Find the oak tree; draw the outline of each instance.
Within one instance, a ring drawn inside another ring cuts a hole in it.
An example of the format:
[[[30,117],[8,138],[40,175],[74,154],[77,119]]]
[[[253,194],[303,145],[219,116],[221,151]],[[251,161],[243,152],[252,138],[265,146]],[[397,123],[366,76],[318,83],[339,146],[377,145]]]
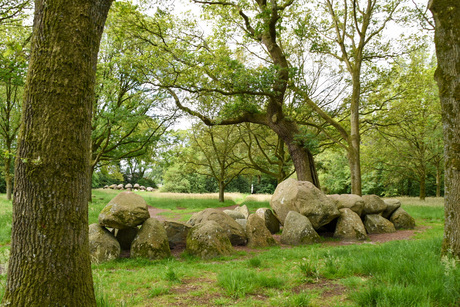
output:
[[[460,258],[460,132],[460,19],[460,2],[456,0],[431,0],[428,6],[433,14],[435,25],[435,37],[436,51],[438,62],[438,67],[435,74],[435,78],[438,84],[443,120],[444,144],[445,174],[445,222],[443,246],[442,254]]]
[[[94,90],[97,55],[106,17],[112,0],[78,0],[74,1],[52,0],[35,0],[35,7],[31,53],[24,97],[21,129],[18,142],[18,152],[16,161],[13,209],[12,240],[5,295],[1,301],[4,306],[96,306],[90,264],[88,237],[88,198],[91,127],[91,112],[94,99]]]

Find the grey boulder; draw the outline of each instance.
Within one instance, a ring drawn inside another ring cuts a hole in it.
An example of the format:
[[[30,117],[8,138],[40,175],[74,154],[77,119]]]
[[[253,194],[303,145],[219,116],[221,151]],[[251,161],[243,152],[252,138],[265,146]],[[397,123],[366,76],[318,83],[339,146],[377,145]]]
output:
[[[182,222],[174,221],[164,221],[163,224],[166,231],[169,243],[170,248],[173,248],[177,246],[185,246],[186,242],[186,238],[189,231],[192,226],[189,225]]]
[[[247,241],[247,237],[245,232],[241,225],[229,216],[221,211],[216,209],[209,208],[194,214],[192,216],[186,223],[192,226],[208,221],[215,221],[224,231],[228,237],[232,245],[246,245]]]
[[[290,211],[286,217],[284,226],[280,241],[282,244],[295,245],[299,245],[316,243],[320,241],[320,237],[316,232],[308,218],[303,215],[299,213],[294,211]]]
[[[131,246],[131,257],[136,258],[144,258],[154,260],[159,259],[163,259],[171,256],[171,252],[170,249],[167,235],[162,223],[157,220],[153,218],[148,218],[142,225],[138,233],[134,239]]]
[[[89,225],[89,245],[91,262],[95,263],[99,263],[108,261],[116,259],[119,257],[121,250],[120,245],[112,233],[105,228],[96,223]]]
[[[150,217],[147,204],[142,197],[132,192],[126,191],[120,193],[109,202],[103,209],[99,215],[99,223],[103,226],[111,228],[122,229],[135,227],[141,224]]]
[[[376,195],[364,195],[362,197],[364,201],[363,215],[374,214],[380,214],[386,210],[387,206],[385,203],[381,198]]]
[[[267,208],[260,208],[256,210],[255,214],[262,218],[268,230],[273,234],[274,234],[280,231],[280,222],[279,220],[272,211],[271,209]]]
[[[342,213],[341,214],[337,221],[336,228],[334,233],[334,237],[349,240],[366,240],[368,237],[366,233],[366,230],[360,216],[349,208],[343,208],[338,210]]]
[[[246,231],[248,238],[248,246],[252,248],[265,247],[277,245],[276,241],[275,241],[270,232],[266,227],[263,219],[257,215],[251,213],[247,221],[246,227]]]
[[[364,201],[362,197],[358,195],[352,194],[335,194],[331,195],[327,196],[334,201],[338,209],[347,208],[351,209],[354,212],[361,216],[364,206]]]
[[[369,215],[366,215],[364,219],[364,225],[366,229],[367,233],[371,234],[390,233],[396,232],[396,230],[393,223],[392,223],[388,220],[377,214],[373,214]]]
[[[387,206],[387,208],[382,212],[382,216],[385,218],[389,219],[393,213],[394,212],[401,206],[401,202],[397,199],[385,199],[384,201]]]
[[[414,229],[415,227],[415,219],[408,214],[405,210],[400,207],[391,215],[390,220],[394,225],[396,229]]]
[[[195,225],[189,230],[186,240],[186,252],[204,259],[208,259],[220,256],[230,255],[234,250],[225,230],[215,221],[210,220]]]
[[[295,211],[307,217],[315,229],[317,229],[329,223],[340,215],[337,207],[332,200],[310,182],[306,181],[298,181],[291,178],[284,181],[278,185],[270,201],[270,205],[277,215],[280,220],[281,224],[285,225],[285,219],[290,211]]]

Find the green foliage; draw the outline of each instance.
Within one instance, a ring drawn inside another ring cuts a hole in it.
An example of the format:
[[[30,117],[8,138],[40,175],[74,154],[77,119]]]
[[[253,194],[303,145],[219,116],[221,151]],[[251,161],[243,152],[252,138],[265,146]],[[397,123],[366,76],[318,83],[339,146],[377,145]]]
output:
[[[12,202],[7,200],[5,194],[0,194],[0,226],[1,224],[0,231],[0,246],[10,243],[11,239],[12,214]]]
[[[350,173],[350,169],[348,165],[348,161],[345,153],[337,151],[326,151],[316,156],[318,176],[323,190],[326,194],[345,194],[350,193],[351,189]],[[363,180],[364,183],[368,181]]]
[[[378,124],[365,136],[362,148],[362,159],[364,183],[368,182],[370,186],[368,190],[380,190],[375,194],[398,195],[420,195],[423,199],[425,195],[436,195],[438,189],[442,192],[443,148],[441,113],[437,86],[433,78],[436,65],[427,50],[423,48],[418,51],[412,53],[406,58],[399,59],[399,64],[392,69],[388,76],[381,76],[381,78],[389,78],[385,91],[392,93],[393,97],[386,107],[386,112],[368,119]],[[377,93],[369,98],[377,102],[382,99]]]
[[[167,169],[165,173],[163,178],[164,184],[161,189],[164,192],[187,193],[204,193],[215,192],[218,190],[216,182],[211,178],[207,176],[196,173],[192,173],[188,171],[182,165],[178,164],[172,166]]]

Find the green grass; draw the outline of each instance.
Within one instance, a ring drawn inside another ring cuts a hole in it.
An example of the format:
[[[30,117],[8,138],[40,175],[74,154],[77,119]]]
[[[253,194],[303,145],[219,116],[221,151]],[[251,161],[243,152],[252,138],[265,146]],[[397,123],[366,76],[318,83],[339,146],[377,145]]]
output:
[[[331,246],[326,243],[288,248],[273,247],[255,252],[238,252],[231,256],[208,260],[203,260],[185,255],[181,257],[157,261],[137,259],[121,259],[92,266],[98,306],[165,306],[179,304],[191,306],[405,306],[460,306],[460,266],[453,262],[441,260],[440,253],[443,231],[444,213],[442,199],[429,199],[425,202],[410,198],[401,198],[405,210],[415,218],[419,232],[410,240],[394,241],[381,244],[364,243],[359,245]],[[246,204],[251,212],[261,207],[269,207],[268,201],[247,201],[243,199],[229,200],[223,205],[215,199],[178,198],[164,198],[155,193],[139,193],[154,207],[170,210],[166,214],[182,214],[186,216],[209,207],[229,206],[238,203]],[[9,246],[11,215],[11,204],[0,194],[0,249],[0,264],[6,264]],[[92,202],[89,206],[89,223],[95,223],[99,212],[119,191],[95,190]],[[0,276],[0,298],[4,292],[6,276],[4,271]],[[343,289],[334,294],[333,289]]]
[[[285,281],[279,277],[266,275],[268,274],[254,272],[253,270],[234,268],[230,268],[221,272],[217,276],[217,284],[222,287],[229,296],[233,298],[242,298],[249,294],[253,293],[260,288],[280,288],[284,285]]]
[[[12,212],[12,202],[7,200],[5,194],[0,194],[0,246],[5,245],[10,243],[11,239]]]

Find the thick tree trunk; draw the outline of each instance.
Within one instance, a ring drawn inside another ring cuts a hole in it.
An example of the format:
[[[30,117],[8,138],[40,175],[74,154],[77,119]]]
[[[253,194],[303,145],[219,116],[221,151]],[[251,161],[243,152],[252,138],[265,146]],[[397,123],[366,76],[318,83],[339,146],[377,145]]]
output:
[[[353,88],[351,100],[350,112],[350,136],[348,141],[349,145],[348,154],[351,178],[351,194],[362,195],[361,178],[360,153],[360,132],[359,111],[360,101],[361,83],[360,79],[361,67],[361,56],[359,56],[357,60],[353,71],[352,72]]]
[[[319,180],[317,175],[313,156],[310,151],[306,148],[294,142],[287,145],[296,170],[297,178],[300,181],[307,181],[312,182],[316,187],[320,188]]]
[[[426,173],[424,172],[423,171],[421,175],[420,173],[419,184],[420,184],[419,193],[419,199],[423,201],[425,201],[426,197]]]
[[[97,54],[104,24],[111,0],[83,0],[75,1],[53,0],[36,0],[31,54],[23,107],[23,123],[19,137],[16,164],[11,252],[5,294],[1,303],[7,306],[96,306],[92,281],[88,241],[88,220],[87,193],[90,156],[91,110],[93,100]]]
[[[88,202],[92,202],[92,179],[94,172],[95,168],[95,164],[91,163],[89,169],[89,178],[88,195]]]
[[[445,171],[445,222],[443,246],[442,251],[444,255],[460,258],[460,132],[460,19],[460,2],[457,0],[430,0],[429,7],[433,14],[435,22],[435,40],[438,66],[435,77],[438,84],[443,118],[444,145]]]
[[[224,195],[225,187],[224,182],[220,181],[219,182],[219,202],[224,202]]]
[[[360,162],[359,147],[357,151],[354,148],[350,147],[348,153],[348,159],[350,171],[351,179],[351,193],[354,194],[362,196],[361,177],[361,171]]]
[[[299,134],[299,130],[295,122],[289,121],[284,118],[278,118],[283,115],[276,108],[274,112],[268,112],[268,118],[269,126],[284,142],[287,146],[295,168],[298,181],[310,181],[320,189],[320,185],[315,166],[313,156],[308,148],[301,142],[301,138],[296,138]]]

